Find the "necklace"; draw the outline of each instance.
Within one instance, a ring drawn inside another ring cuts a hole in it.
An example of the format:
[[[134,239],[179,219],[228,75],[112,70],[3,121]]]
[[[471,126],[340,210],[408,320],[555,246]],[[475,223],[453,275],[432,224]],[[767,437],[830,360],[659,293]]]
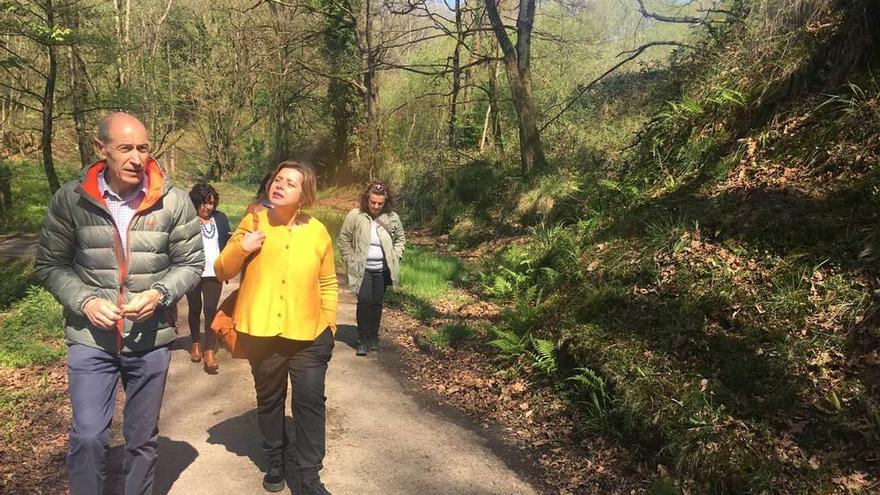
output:
[[[217,231],[215,223],[212,221],[206,224],[204,223],[201,224],[201,232],[203,237],[207,239],[213,239]]]

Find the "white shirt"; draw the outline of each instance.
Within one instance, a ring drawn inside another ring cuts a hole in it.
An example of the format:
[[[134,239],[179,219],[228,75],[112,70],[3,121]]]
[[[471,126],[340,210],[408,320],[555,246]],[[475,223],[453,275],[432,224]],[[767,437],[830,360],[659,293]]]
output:
[[[371,220],[371,237],[365,267],[368,271],[380,271],[384,269],[384,253],[381,246],[378,234],[378,224],[375,220]]]
[[[215,220],[212,218],[208,224],[200,222],[205,260],[205,264],[202,277],[215,277],[214,263],[220,253],[219,242],[219,233]],[[209,238],[207,234],[211,234]]]
[[[141,203],[145,199],[149,184],[149,178],[145,173],[139,187],[133,190],[127,197],[123,198],[112,191],[105,176],[106,171],[98,175],[98,188],[116,225],[122,245],[122,252],[127,254],[128,228]]]

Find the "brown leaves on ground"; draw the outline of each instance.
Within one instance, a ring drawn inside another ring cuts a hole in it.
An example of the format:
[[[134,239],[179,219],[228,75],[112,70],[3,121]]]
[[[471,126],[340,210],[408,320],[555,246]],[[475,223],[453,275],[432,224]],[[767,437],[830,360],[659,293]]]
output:
[[[324,197],[319,198],[316,202],[316,206],[323,207],[334,208],[343,212],[347,212],[353,208],[357,207],[359,203],[360,192],[359,188],[349,187],[348,188],[335,190],[330,194]]]
[[[448,234],[436,236],[426,229],[414,229],[407,232],[407,243],[411,245],[430,248],[443,253],[450,254],[462,259],[469,260],[477,260],[490,253],[498,252],[503,248],[515,245],[521,245],[527,243],[531,236],[519,235],[498,236],[484,241],[473,247],[462,249],[452,249],[450,245],[450,239]]]
[[[439,397],[444,402],[468,414],[486,429],[501,432],[506,442],[515,447],[534,469],[532,476],[539,478],[540,484],[552,486],[551,493],[568,494],[620,494],[647,493],[654,476],[651,469],[635,464],[628,452],[606,438],[584,434],[579,428],[584,422],[567,408],[551,387],[538,383],[528,383],[524,377],[494,371],[492,352],[481,343],[468,339],[455,348],[422,352],[418,344],[425,330],[422,324],[399,310],[388,309],[384,317],[384,326],[399,349],[408,378]]]
[[[49,366],[37,366],[21,369],[0,368],[0,444],[0,493],[57,494],[66,492],[65,460],[71,412],[67,394],[67,380],[64,363]]]

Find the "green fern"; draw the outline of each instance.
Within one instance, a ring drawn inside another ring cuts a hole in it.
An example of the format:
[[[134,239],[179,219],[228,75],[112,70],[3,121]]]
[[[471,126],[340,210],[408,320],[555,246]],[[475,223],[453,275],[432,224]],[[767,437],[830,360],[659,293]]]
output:
[[[535,350],[531,354],[533,361],[533,366],[549,377],[554,377],[558,371],[558,364],[556,356],[556,345],[550,341],[542,339],[532,339],[532,345]]]
[[[497,349],[501,356],[510,359],[515,358],[523,354],[526,350],[526,339],[517,334],[511,330],[503,330],[494,328],[490,331],[495,338],[488,343]]]
[[[566,381],[572,383],[574,387],[575,395],[581,399],[577,401],[590,418],[595,419],[600,419],[605,417],[608,412],[608,395],[604,379],[593,370],[586,367],[575,368],[575,374],[567,378]]]

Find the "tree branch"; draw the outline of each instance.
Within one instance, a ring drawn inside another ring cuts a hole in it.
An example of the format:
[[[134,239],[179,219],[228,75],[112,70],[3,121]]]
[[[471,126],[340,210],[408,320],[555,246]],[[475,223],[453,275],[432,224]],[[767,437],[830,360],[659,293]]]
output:
[[[639,6],[639,9],[642,15],[647,18],[652,18],[661,22],[695,24],[707,24],[707,20],[689,16],[669,16],[653,13],[647,10],[643,0],[636,0]]]
[[[631,54],[607,70],[588,84],[580,88],[577,92],[564,106],[559,112],[543,124],[540,128],[541,132],[554,122],[564,113],[583,95],[599,82],[625,64],[640,56],[643,52],[649,48],[657,46],[676,46],[694,49],[694,46],[678,42],[670,41],[656,41],[642,45],[636,49],[622,52],[617,55],[618,57],[625,54]]]

